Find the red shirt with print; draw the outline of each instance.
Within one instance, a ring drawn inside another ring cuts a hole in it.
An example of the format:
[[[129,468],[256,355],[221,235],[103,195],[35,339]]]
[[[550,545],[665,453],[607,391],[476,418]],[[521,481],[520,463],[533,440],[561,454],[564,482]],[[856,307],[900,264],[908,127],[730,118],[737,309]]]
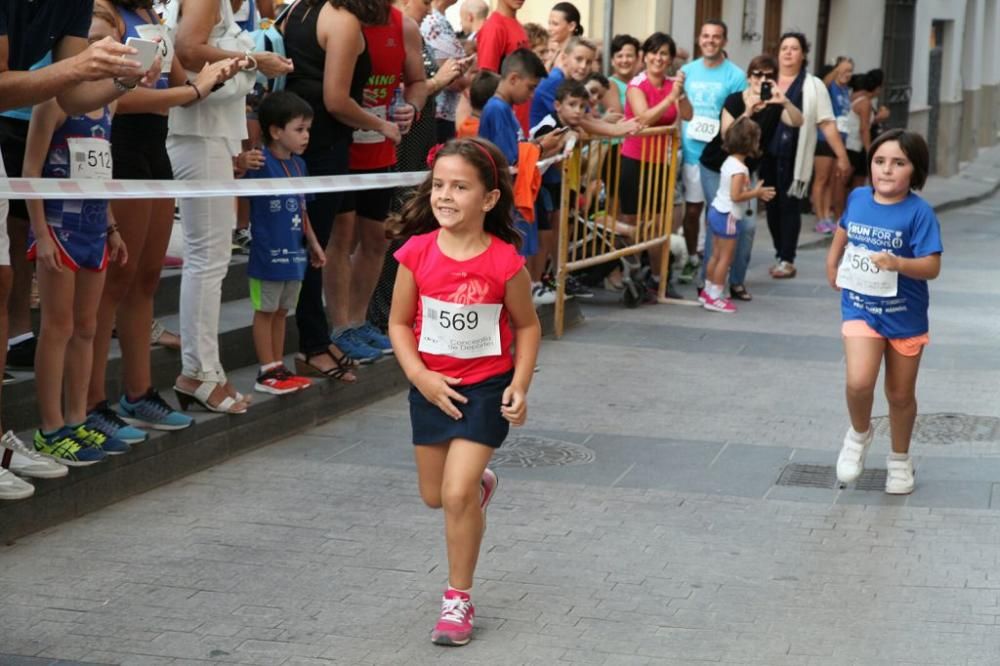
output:
[[[521,48],[530,48],[530,42],[522,25],[515,19],[504,16],[494,11],[487,19],[476,36],[477,44],[477,60],[480,68],[500,73],[503,58]],[[526,136],[530,133],[530,110],[531,104],[530,100],[513,108]]]
[[[403,30],[403,16],[400,10],[392,7],[388,24],[379,26],[363,26],[363,32],[371,65],[371,73],[363,88],[363,107],[366,111],[384,119],[390,119],[391,107],[396,90],[400,87],[406,57]],[[395,144],[379,132],[370,130],[356,130],[353,134],[353,140],[349,154],[349,167],[353,170],[366,170],[379,169],[395,165],[397,161]]]
[[[446,256],[438,246],[439,229],[432,232],[411,237],[393,256],[413,274],[418,293],[417,307],[413,326],[416,339],[420,340],[422,325],[422,302],[419,297],[424,296],[447,302],[465,305],[482,304],[503,304],[506,291],[506,283],[518,273],[526,262],[515,247],[491,235],[491,243],[485,251],[469,260],[459,261]],[[474,384],[505,373],[513,369],[512,347],[514,338],[508,311],[502,307],[500,318],[500,355],[467,359],[419,352],[427,369],[460,379],[462,385]]]

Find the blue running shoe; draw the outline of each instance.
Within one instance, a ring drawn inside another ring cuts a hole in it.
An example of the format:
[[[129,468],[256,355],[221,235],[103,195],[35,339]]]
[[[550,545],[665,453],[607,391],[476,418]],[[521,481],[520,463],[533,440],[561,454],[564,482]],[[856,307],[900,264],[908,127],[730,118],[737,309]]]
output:
[[[185,429],[193,424],[194,419],[190,416],[174,410],[158,393],[155,389],[151,388],[136,402],[130,402],[125,395],[120,396],[119,407],[123,420],[131,425],[163,431],[173,431]]]
[[[87,446],[99,449],[110,455],[121,455],[129,452],[131,447],[120,439],[109,437],[98,431],[90,428],[85,424],[81,424],[76,426],[67,426],[72,432],[75,439]]]
[[[34,448],[39,453],[65,465],[73,467],[88,466],[102,461],[108,456],[103,450],[87,445],[77,439],[72,430],[65,426],[53,433],[43,434],[41,430],[36,430],[33,439]]]
[[[103,434],[107,437],[118,439],[128,444],[137,444],[145,441],[148,437],[147,433],[126,423],[115,411],[110,408],[107,401],[101,401],[94,409],[87,414],[86,426]]]
[[[390,339],[369,322],[366,322],[355,330],[358,336],[368,345],[386,355],[394,354]]]
[[[382,351],[371,346],[360,336],[357,329],[348,329],[337,336],[331,336],[331,341],[341,350],[349,356],[362,364],[369,364],[382,357]]]

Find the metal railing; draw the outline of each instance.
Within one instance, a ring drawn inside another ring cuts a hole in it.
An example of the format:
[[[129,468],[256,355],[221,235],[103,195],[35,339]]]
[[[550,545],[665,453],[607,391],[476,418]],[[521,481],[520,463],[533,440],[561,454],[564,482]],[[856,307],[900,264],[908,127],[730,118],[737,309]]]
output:
[[[562,164],[562,182],[558,233],[557,292],[555,307],[555,329],[557,338],[563,335],[566,297],[566,279],[572,272],[632,256],[657,247],[663,247],[661,266],[652,268],[659,271],[658,301],[665,299],[669,262],[669,242],[673,224],[673,213],[680,141],[678,127],[672,126],[646,129],[637,134],[642,140],[635,208],[637,213],[628,220],[620,219],[622,162],[620,138],[589,136],[579,142]],[[597,206],[601,192],[604,192],[604,206]]]

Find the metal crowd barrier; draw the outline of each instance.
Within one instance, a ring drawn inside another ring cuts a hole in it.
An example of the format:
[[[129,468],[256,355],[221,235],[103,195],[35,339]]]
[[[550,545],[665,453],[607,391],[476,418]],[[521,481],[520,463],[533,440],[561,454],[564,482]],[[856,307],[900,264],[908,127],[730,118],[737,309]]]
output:
[[[672,126],[646,129],[636,135],[643,138],[638,183],[637,215],[633,225],[620,220],[621,139],[592,135],[579,142],[562,165],[562,183],[560,209],[557,268],[557,299],[555,305],[555,329],[557,338],[563,335],[566,294],[566,279],[572,272],[636,255],[658,246],[662,247],[663,260],[659,269],[658,300],[663,301],[665,297],[669,264],[669,244],[673,223],[674,199],[680,141],[678,127]],[[597,206],[602,191],[604,195],[604,206]]]

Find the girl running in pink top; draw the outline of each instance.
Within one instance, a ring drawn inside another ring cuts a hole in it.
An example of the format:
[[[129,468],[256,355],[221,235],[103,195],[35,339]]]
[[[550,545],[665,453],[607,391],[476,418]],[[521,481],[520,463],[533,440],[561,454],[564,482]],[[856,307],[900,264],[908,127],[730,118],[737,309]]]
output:
[[[396,357],[412,385],[409,398],[414,447],[421,497],[430,508],[444,508],[449,577],[439,619],[430,638],[439,645],[465,645],[471,639],[474,611],[470,595],[485,525],[485,510],[497,485],[497,476],[486,466],[507,435],[510,424],[523,425],[527,414],[526,396],[535,366],[541,332],[530,294],[530,279],[518,250],[520,239],[512,222],[513,194],[508,165],[499,149],[482,139],[455,139],[427,157],[432,173],[402,211],[403,235],[410,238],[395,254],[399,264],[389,320],[389,334]]]

